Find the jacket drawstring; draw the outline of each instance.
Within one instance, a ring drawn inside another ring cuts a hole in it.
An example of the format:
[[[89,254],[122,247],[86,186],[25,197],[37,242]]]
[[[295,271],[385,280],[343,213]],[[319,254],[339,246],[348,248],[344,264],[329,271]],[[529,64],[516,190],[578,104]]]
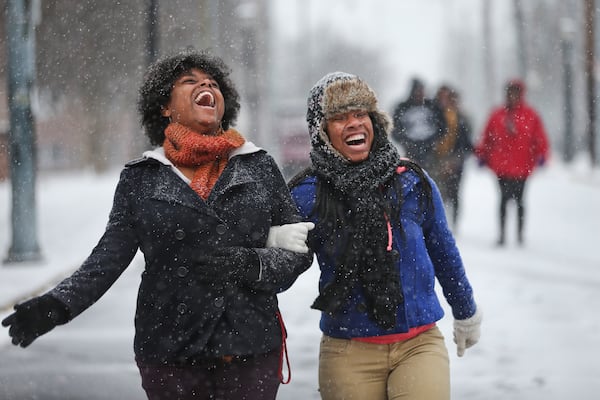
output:
[[[392,250],[393,236],[393,234],[391,224],[388,215],[384,211],[384,215],[386,222],[387,227],[388,243],[386,250],[389,252]]]
[[[389,217],[388,216],[386,212],[384,210],[384,216],[386,221],[388,240],[388,244],[386,250],[389,251],[387,252],[392,251],[393,237],[393,233],[392,228]],[[396,174],[400,174],[406,171],[408,169],[404,166],[398,166],[396,169]]]

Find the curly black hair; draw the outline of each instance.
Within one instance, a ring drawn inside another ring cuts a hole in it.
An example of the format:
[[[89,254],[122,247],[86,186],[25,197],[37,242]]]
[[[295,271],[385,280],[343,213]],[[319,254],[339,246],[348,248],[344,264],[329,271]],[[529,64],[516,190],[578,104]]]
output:
[[[198,69],[211,76],[217,82],[224,97],[225,109],[221,124],[224,131],[235,124],[240,109],[239,94],[229,76],[231,72],[223,60],[204,51],[186,50],[176,54],[165,57],[152,64],[148,69],[138,93],[137,109],[140,116],[142,126],[152,145],[159,146],[163,144],[165,138],[164,131],[169,123],[169,119],[161,114],[162,109],[168,104],[175,81],[181,76],[192,69]]]

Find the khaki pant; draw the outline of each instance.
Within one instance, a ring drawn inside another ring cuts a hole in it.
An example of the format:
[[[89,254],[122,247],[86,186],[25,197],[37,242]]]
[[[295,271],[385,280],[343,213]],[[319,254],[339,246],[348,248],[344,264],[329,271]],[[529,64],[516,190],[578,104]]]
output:
[[[323,400],[347,400],[351,399],[364,400],[408,400],[450,400],[449,359],[443,336],[438,328],[434,327],[412,339],[389,345],[382,345],[335,338],[324,335],[321,340],[319,362],[319,389]]]

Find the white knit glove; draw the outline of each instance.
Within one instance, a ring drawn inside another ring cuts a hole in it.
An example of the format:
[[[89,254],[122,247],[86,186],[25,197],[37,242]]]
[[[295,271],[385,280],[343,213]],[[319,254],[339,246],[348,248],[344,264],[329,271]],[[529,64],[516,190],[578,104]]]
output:
[[[298,222],[300,223],[295,223],[278,226],[271,226],[267,239],[266,247],[275,247],[300,253],[307,253],[309,250],[306,243],[308,232],[316,226],[311,222]]]
[[[478,307],[474,315],[469,318],[462,320],[454,320],[454,341],[457,345],[457,353],[458,357],[462,357],[466,349],[477,343],[480,337],[480,328],[482,320],[482,313]]]

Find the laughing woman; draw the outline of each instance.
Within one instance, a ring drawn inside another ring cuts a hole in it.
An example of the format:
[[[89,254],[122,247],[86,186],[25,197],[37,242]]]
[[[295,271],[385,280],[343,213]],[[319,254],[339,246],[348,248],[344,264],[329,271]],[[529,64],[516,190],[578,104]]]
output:
[[[145,264],[137,300],[134,349],[144,388],[149,399],[274,399],[278,390],[284,334],[278,311],[277,293],[288,287],[311,265],[312,255],[303,244],[311,224],[297,224],[300,219],[280,171],[271,157],[232,128],[239,111],[239,96],[228,75],[228,69],[221,60],[205,53],[185,52],[160,60],[149,68],[139,92],[138,107],[145,132],[156,149],[146,152],[143,157],[126,165],[120,177],[106,231],[88,258],[78,270],[47,293],[15,306],[15,312],[4,320],[14,344],[26,347],[39,336],[73,319],[97,301],[129,265],[138,250],[144,254]],[[286,243],[297,252],[266,247],[270,226],[283,224],[295,227],[294,243]]]
[[[389,119],[378,107],[375,92],[355,74],[331,73],[322,78],[311,90],[308,99],[307,119],[312,148],[310,154],[312,165],[290,181],[293,197],[304,217],[316,225],[309,238],[309,246],[316,254],[321,271],[318,296],[311,307],[322,311],[320,325],[322,333],[319,362],[319,390],[323,399],[412,399],[445,400],[450,398],[449,359],[443,335],[435,323],[443,317],[443,310],[434,289],[436,278],[453,312],[458,356],[478,341],[481,317],[457,247],[448,228],[440,195],[435,184],[417,164],[401,158],[388,137],[391,126]]]

